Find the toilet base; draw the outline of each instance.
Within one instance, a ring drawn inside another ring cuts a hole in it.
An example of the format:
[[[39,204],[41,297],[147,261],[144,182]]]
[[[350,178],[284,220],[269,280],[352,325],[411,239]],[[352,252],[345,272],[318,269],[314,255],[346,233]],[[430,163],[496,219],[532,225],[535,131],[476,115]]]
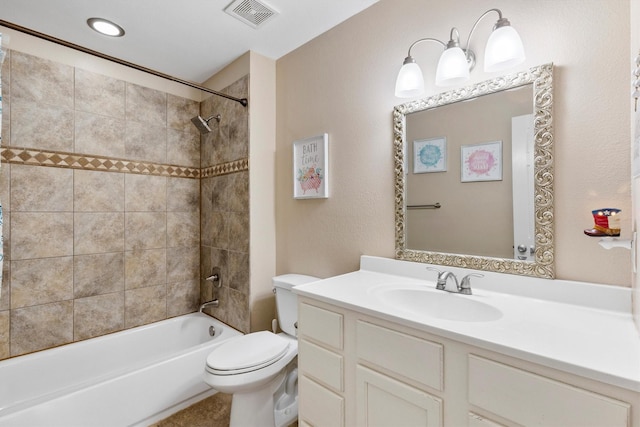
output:
[[[281,372],[279,375],[263,387],[257,390],[253,390],[245,393],[239,392],[234,393],[232,399],[230,422],[230,427],[247,427],[254,426],[275,427],[274,414],[274,393],[277,391],[284,380],[285,373]]]
[[[259,389],[244,393],[238,392],[234,393],[232,397],[230,427],[251,427],[255,426],[266,427],[286,427],[297,419],[298,411],[297,382],[297,371],[295,363],[280,373],[269,383]]]

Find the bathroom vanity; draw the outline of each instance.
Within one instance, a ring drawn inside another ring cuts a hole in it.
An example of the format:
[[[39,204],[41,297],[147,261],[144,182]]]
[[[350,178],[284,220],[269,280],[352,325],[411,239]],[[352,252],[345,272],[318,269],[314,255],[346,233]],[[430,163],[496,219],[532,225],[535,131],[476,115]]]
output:
[[[473,295],[465,296],[435,290],[435,273],[427,270],[425,264],[364,256],[359,271],[294,288],[299,298],[299,422],[301,426],[535,426],[640,426],[640,338],[630,317],[630,289],[483,272],[484,277],[472,280]],[[446,267],[460,278],[473,271]]]

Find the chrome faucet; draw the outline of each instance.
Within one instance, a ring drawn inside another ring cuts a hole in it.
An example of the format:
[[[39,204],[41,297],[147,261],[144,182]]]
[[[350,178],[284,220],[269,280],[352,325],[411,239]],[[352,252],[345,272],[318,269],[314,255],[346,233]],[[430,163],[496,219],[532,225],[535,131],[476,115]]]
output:
[[[465,295],[472,295],[471,284],[471,277],[485,277],[481,274],[473,273],[469,274],[464,277],[460,283],[454,273],[450,271],[441,271],[437,269],[431,267],[427,267],[428,270],[436,271],[438,274],[436,289],[445,291],[453,293],[459,293]],[[446,286],[450,278],[452,278],[455,285],[455,289],[450,289]]]
[[[220,274],[220,270],[218,267],[214,267],[211,275],[203,280],[207,281],[212,283],[214,289],[219,288],[222,286],[221,278]],[[212,300],[201,304],[199,311],[201,312],[205,309],[209,307],[219,307],[219,300],[216,298]]]
[[[199,311],[202,312],[203,312],[204,309],[210,307],[218,307],[219,305],[219,301],[218,299],[214,299],[214,300],[207,302],[203,303],[200,307]]]

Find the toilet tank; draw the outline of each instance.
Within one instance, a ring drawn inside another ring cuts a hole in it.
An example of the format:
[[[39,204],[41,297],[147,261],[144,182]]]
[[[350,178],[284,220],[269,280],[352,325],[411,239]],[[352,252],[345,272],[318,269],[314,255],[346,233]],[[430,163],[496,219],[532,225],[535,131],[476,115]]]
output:
[[[273,278],[273,284],[276,297],[276,306],[279,326],[287,335],[296,336],[296,329],[294,325],[298,321],[297,299],[297,295],[292,292],[293,285],[295,286],[319,280],[319,278],[311,276],[298,274],[285,274]]]

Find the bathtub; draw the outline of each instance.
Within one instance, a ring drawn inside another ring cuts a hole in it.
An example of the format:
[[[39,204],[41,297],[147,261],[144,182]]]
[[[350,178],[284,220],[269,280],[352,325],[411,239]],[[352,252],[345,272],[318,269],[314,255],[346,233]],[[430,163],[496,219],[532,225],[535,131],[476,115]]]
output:
[[[147,426],[171,414],[215,393],[202,379],[207,355],[222,341],[242,334],[234,329],[202,313],[195,313],[27,355],[0,361],[0,426],[86,427],[91,426]],[[215,329],[215,336],[210,336],[210,326]]]

